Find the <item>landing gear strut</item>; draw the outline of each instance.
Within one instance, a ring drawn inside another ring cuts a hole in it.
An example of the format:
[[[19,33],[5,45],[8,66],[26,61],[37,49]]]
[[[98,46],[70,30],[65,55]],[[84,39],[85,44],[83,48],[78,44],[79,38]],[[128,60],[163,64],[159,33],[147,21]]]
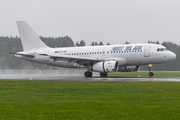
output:
[[[107,77],[108,73],[104,72],[100,72],[100,76],[103,77]]]
[[[148,74],[151,78],[154,74],[155,73],[151,72],[152,64],[149,64],[148,69],[149,67],[149,74]]]
[[[92,72],[90,71],[86,71],[84,74],[85,77],[92,77]]]

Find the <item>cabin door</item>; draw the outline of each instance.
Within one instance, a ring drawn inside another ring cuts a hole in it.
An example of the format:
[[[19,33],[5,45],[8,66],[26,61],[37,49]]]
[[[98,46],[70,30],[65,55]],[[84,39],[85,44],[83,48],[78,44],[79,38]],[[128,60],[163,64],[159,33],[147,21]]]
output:
[[[144,57],[150,57],[150,46],[148,45],[146,45],[144,49]]]

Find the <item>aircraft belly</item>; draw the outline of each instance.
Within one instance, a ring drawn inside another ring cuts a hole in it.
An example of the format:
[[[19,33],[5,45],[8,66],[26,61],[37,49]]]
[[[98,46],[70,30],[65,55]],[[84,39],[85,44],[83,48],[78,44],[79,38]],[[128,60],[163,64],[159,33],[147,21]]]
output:
[[[138,64],[137,59],[134,57],[129,57],[127,58],[126,58],[128,66],[129,65],[131,65]]]
[[[68,61],[63,61],[60,60],[56,61],[55,62],[53,61],[49,64],[53,66],[64,67],[73,68],[77,68],[78,67],[75,62],[74,64],[73,62],[71,63],[66,62]]]

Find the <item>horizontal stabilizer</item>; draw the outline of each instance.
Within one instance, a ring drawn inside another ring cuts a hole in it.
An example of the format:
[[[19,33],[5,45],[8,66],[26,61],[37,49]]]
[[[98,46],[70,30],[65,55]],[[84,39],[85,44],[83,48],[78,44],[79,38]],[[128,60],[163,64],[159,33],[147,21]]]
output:
[[[34,57],[35,55],[35,53],[29,52],[18,52],[16,53],[10,52],[10,54],[13,54],[25,56]]]

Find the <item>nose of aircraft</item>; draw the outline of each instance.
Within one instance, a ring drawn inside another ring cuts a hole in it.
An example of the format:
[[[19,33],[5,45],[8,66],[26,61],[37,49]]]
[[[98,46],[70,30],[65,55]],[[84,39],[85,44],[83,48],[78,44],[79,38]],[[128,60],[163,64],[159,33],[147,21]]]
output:
[[[172,60],[176,59],[176,54],[172,52],[170,54],[170,59]]]

